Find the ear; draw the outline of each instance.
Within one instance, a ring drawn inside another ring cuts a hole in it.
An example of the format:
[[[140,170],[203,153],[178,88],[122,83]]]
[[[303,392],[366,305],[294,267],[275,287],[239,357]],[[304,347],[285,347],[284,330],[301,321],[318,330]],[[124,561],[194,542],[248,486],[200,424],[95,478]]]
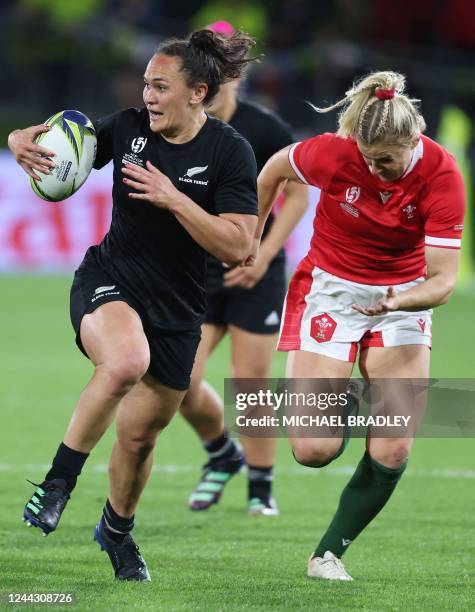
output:
[[[193,89],[189,101],[190,105],[195,106],[202,103],[208,92],[208,85],[205,83],[198,83]]]
[[[419,134],[416,136],[415,136],[411,139],[410,146],[413,148],[415,148],[418,144],[420,140],[421,135]]]

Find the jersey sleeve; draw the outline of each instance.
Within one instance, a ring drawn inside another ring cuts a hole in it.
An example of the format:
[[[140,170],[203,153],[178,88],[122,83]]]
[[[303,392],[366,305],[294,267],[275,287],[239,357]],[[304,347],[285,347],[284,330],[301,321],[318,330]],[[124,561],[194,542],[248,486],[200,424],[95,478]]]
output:
[[[433,247],[455,249],[460,249],[465,209],[465,192],[462,178],[459,171],[455,169],[436,178],[430,185],[425,210],[425,245]]]
[[[294,144],[289,151],[289,161],[295,172],[302,182],[324,189],[328,188],[328,186],[334,173],[335,161],[336,154],[335,150],[337,146],[335,140],[335,134],[323,134]]]
[[[96,131],[97,143],[97,150],[94,165],[94,169],[99,169],[106,165],[113,157],[113,152],[114,134],[116,127],[117,121],[121,113],[119,112],[99,119],[94,122],[94,126]]]
[[[216,179],[215,208],[217,213],[240,213],[258,215],[257,200],[257,168],[254,153],[249,143],[243,138],[238,138],[222,163]]]

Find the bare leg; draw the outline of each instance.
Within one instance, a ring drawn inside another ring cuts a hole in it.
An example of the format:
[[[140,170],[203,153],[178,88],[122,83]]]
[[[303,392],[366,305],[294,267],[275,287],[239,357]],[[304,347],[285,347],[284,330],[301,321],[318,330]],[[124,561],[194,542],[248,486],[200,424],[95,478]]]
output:
[[[231,325],[229,329],[232,345],[232,378],[260,379],[260,385],[265,385],[270,375],[271,364],[277,341],[277,334],[255,334]],[[240,441],[243,446],[247,465],[269,467],[274,466],[277,443],[277,437],[249,437],[241,436]]]
[[[340,379],[344,381],[350,378],[353,367],[352,363],[306,351],[290,351],[287,362],[286,375],[287,379],[329,379]],[[289,438],[295,459],[300,463],[312,467],[317,467],[324,464],[333,457],[340,449],[342,441],[343,432],[339,431],[335,435],[313,438],[295,432],[290,431]],[[314,383],[311,382],[313,388]]]
[[[223,404],[219,395],[212,386],[203,380],[204,373],[209,356],[225,335],[226,327],[204,324],[202,328],[202,337],[198,349],[191,377],[191,383],[180,408],[181,414],[195,430],[203,442],[208,442],[217,438],[224,432]]]
[[[147,370],[150,360],[148,343],[138,314],[124,302],[112,302],[103,305],[92,313],[84,316],[81,325],[81,340],[88,355],[95,366],[94,374],[82,393],[73,414],[64,439],[66,445],[75,450],[87,453],[92,449],[107,429],[114,417],[115,411],[122,397],[140,380]]]
[[[147,374],[120,403],[117,418],[117,438],[112,453],[109,466],[110,484],[110,501],[115,511],[122,517],[131,517],[134,513],[141,494],[150,474],[153,460],[153,449],[158,435],[169,423],[180,405],[185,392],[172,389],[161,384]]]
[[[398,468],[407,462],[408,456],[413,443],[413,436],[418,423],[425,409],[425,393],[411,392],[411,381],[421,380],[420,389],[429,376],[430,350],[426,345],[406,345],[397,347],[371,347],[363,352],[360,359],[360,369],[369,380],[386,379],[381,384],[384,396],[386,410],[395,415],[410,415],[412,423],[402,437],[375,437],[375,432],[368,430],[366,447],[371,457],[382,465],[392,469]],[[406,379],[407,382],[402,381],[398,383],[398,379]]]

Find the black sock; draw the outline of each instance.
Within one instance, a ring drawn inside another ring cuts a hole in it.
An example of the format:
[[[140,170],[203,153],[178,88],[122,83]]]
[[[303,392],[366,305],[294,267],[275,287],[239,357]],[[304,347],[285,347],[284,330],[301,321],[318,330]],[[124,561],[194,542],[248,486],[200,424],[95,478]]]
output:
[[[76,485],[77,478],[80,474],[84,464],[90,453],[84,453],[71,449],[62,442],[59,446],[52,463],[52,467],[46,475],[44,480],[65,479],[69,492],[72,492]]]
[[[225,431],[217,438],[209,442],[204,443],[204,447],[208,454],[209,460],[214,463],[229,460],[239,459],[241,455],[241,451],[233,439],[229,437],[227,430],[223,430]]]
[[[134,526],[134,521],[135,515],[129,518],[122,517],[116,513],[108,498],[103,510],[103,516],[105,524],[105,529],[106,533],[109,537],[117,542],[121,542],[132,530]]]
[[[252,466],[248,464],[248,499],[258,498],[265,501],[267,503],[271,497],[273,476],[273,466],[267,467]]]

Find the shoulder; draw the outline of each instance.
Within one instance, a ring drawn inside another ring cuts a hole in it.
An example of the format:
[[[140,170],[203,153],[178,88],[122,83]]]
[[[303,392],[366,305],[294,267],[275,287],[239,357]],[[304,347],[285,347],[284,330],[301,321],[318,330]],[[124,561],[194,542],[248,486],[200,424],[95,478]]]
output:
[[[279,116],[272,111],[253,102],[239,100],[237,109],[231,121],[232,126],[247,139],[253,147],[256,152],[256,156],[261,159],[262,166],[272,154],[290,144],[294,141],[291,129]]]
[[[423,150],[423,155],[418,173],[421,181],[424,196],[430,200],[440,197],[442,199],[449,200],[449,194],[453,197],[463,200],[465,190],[462,176],[454,157],[442,146],[426,136],[422,136]]]
[[[222,150],[227,152],[238,151],[251,151],[252,155],[252,149],[248,141],[235,129],[230,125],[220,120],[210,116],[208,116],[209,127],[208,130],[208,136],[213,142],[213,146],[220,148],[218,152],[220,154]]]
[[[327,162],[332,161],[337,164],[358,159],[358,155],[356,143],[353,139],[341,137],[334,133],[324,133],[296,143],[292,147],[290,153],[291,157],[296,160],[308,158],[319,162],[323,161]]]
[[[453,156],[442,146],[433,140],[426,136],[421,136],[423,147],[423,164],[421,164],[421,173],[424,177],[432,179],[436,176],[449,172],[454,172],[459,174],[459,170],[456,162]]]
[[[244,120],[254,120],[259,123],[258,126],[277,126],[291,131],[289,127],[277,113],[272,110],[257,103],[251,101],[239,99],[238,102],[238,107],[237,114],[239,118],[241,115]]]
[[[127,108],[115,112],[109,115],[99,118],[94,121],[94,125],[97,132],[105,128],[115,128],[119,127],[121,128],[129,126],[131,127],[140,126],[145,128],[148,124],[148,114],[145,108],[140,109],[136,108]]]

